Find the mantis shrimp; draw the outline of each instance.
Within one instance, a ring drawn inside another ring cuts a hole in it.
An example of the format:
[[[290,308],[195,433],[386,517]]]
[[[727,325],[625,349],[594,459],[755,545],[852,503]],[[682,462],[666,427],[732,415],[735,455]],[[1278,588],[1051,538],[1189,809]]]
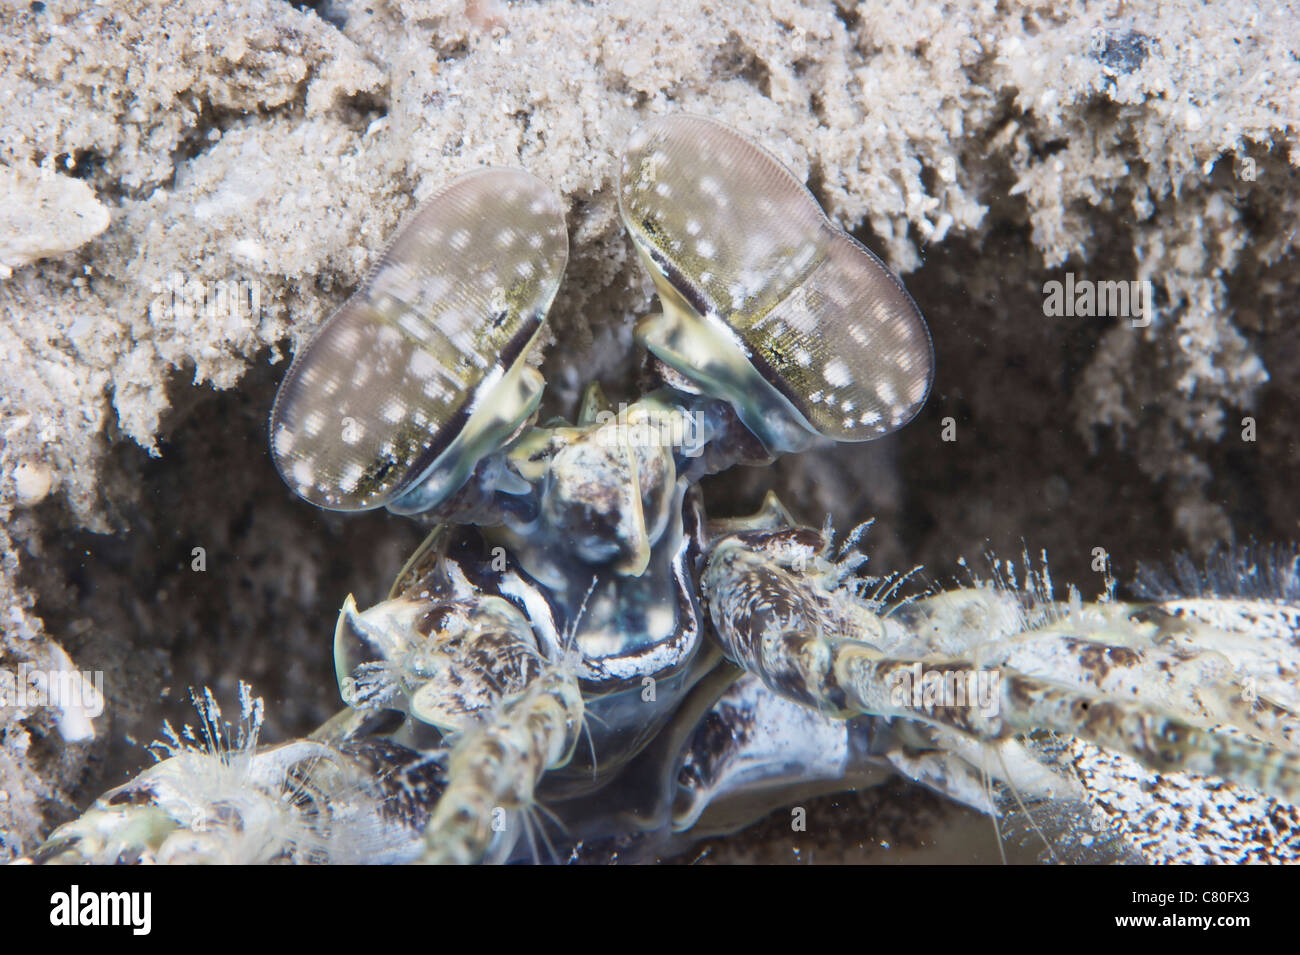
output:
[[[1045,567],[899,598],[900,580],[863,576],[863,525],[837,544],[829,529],[801,526],[774,495],[749,518],[707,516],[697,484],[706,476],[838,443],[870,440],[904,427],[925,403],[935,372],[928,327],[903,285],[876,256],[829,220],[802,183],[762,147],[708,118],[669,114],[634,131],[621,158],[619,210],[662,306],[635,326],[650,386],[637,402],[616,408],[592,385],[574,421],[538,422],[545,321],[568,260],[562,200],[523,169],[480,169],[452,181],[416,210],[362,286],[300,351],[281,386],[269,427],[273,460],[287,484],[311,505],[348,512],[383,507],[433,528],[381,603],[364,610],[345,600],[333,641],[342,712],[305,740],[258,745],[259,704],[245,696],[240,731],[223,729],[215,700],[202,696],[203,738],[171,733],[163,760],[51,835],[40,861],[455,862],[653,857],[709,833],[731,830],[803,794],[865,786],[895,772],[993,817],[1035,818],[1067,805],[1128,859],[1292,859],[1300,781],[1300,589],[1293,552],[1237,553],[1138,600],[1057,598]]]

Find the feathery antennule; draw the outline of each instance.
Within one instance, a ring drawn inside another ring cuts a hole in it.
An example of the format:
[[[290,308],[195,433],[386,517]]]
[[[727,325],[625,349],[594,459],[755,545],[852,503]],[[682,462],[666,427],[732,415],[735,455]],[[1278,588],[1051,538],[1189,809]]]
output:
[[[1062,621],[1079,611],[1083,605],[1082,595],[1074,585],[1068,585],[1063,599],[1057,599],[1046,550],[1041,550],[1036,561],[1031,555],[1027,546],[1022,545],[1020,561],[997,557],[993,552],[985,552],[984,559],[989,569],[986,577],[972,569],[964,558],[959,559],[958,565],[963,568],[967,587],[974,589],[992,588],[998,593],[1013,599],[1019,616],[1019,629],[1028,631]],[[1099,601],[1106,602],[1111,599],[1113,579],[1107,571]]]
[[[260,697],[253,697],[250,685],[241,680],[239,686],[240,718],[233,727],[229,722],[223,722],[221,707],[208,687],[190,691],[190,698],[199,718],[198,729],[187,723],[178,732],[168,720],[163,722],[163,738],[150,743],[146,750],[158,761],[188,753],[215,757],[228,767],[235,758],[250,758],[256,749],[264,719],[264,700]]]
[[[837,558],[842,559],[852,550],[856,550],[866,556],[861,550],[861,543],[866,534],[876,521],[873,517],[856,525],[850,533],[843,539]],[[828,518],[828,531],[829,529],[829,516]]]
[[[887,617],[925,597],[932,595],[934,591],[923,580],[924,566],[918,564],[908,571],[896,573],[873,579],[870,583],[864,581],[858,596],[870,605],[874,606],[882,617]],[[918,579],[921,585],[916,591],[897,598],[898,590]]]
[[[924,585],[917,591],[897,600],[897,592],[923,573],[923,565],[917,565],[906,572],[894,572],[883,575],[864,574],[858,573],[870,560],[864,546],[865,536],[874,524],[876,519],[871,518],[856,525],[836,548],[829,515],[822,533],[827,542],[829,573],[825,585],[828,590],[846,589],[854,599],[862,602],[872,612],[885,616],[932,592],[934,588]]]
[[[1168,568],[1147,563],[1140,564],[1132,589],[1140,599],[1155,600],[1185,599],[1200,597],[1237,598],[1294,603],[1300,604],[1300,544],[1251,544],[1234,547],[1224,546],[1213,549],[1202,565],[1198,564],[1186,553],[1176,555]]]

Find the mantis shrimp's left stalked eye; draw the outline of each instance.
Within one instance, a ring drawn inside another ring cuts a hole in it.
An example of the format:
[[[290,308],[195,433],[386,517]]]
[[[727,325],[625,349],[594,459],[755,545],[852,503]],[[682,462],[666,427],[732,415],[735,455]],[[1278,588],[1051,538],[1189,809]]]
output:
[[[281,386],[271,418],[271,445],[276,465],[287,484],[310,502],[334,510],[361,510],[385,506],[404,513],[431,508],[459,488],[482,458],[498,449],[536,409],[544,383],[528,361],[568,260],[567,235],[561,202],[543,182],[521,170],[489,169],[464,175],[430,197],[398,234],[364,285],[323,325],[296,358]]]
[[[745,424],[774,452],[798,450],[818,435],[837,441],[864,441],[897,430],[914,417],[927,398],[933,375],[933,350],[923,316],[898,279],[871,252],[829,220],[803,184],[771,154],[734,131],[706,118],[676,115],[650,121],[633,132],[622,161],[619,199],[622,216],[657,287],[664,311],[641,322],[637,336],[654,355],[704,392],[730,401]]]

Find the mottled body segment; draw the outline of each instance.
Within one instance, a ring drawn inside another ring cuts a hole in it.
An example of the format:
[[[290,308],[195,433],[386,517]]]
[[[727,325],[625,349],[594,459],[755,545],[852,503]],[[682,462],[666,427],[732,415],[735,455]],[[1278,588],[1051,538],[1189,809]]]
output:
[[[516,835],[508,827],[523,825],[535,802],[535,790],[545,772],[563,766],[576,746],[584,715],[583,693],[570,669],[561,662],[537,678],[524,695],[503,708],[492,722],[468,733],[458,743],[448,759],[450,785],[439,800],[425,832],[425,851],[422,861],[429,863],[474,863],[482,860],[499,834],[508,850]]]
[[[1250,662],[1241,658],[1238,669],[1220,653],[1234,634],[1202,623],[1173,646],[1147,621],[1149,609],[1118,604],[1041,607],[1015,614],[1016,625],[1004,631],[986,626],[993,620],[977,590],[934,597],[938,617],[951,618],[954,600],[967,600],[974,612],[965,646],[950,643],[941,654],[926,639],[927,600],[916,602],[903,625],[915,627],[900,638],[843,621],[854,602],[837,602],[824,573],[793,571],[732,535],[713,543],[701,582],[711,618],[726,654],[783,696],[833,714],[898,717],[957,732],[985,745],[1044,730],[1073,735],[1134,759],[1155,772],[1218,776],[1284,800],[1300,800],[1300,752],[1293,742],[1300,720],[1294,692],[1265,706],[1240,692],[1239,680],[1251,677]],[[926,679],[919,685],[912,678],[924,669]],[[977,693],[982,677],[989,693]]]
[[[421,595],[388,600],[361,614],[350,598],[345,604],[336,629],[336,663],[344,702],[361,709],[396,708],[447,733],[461,731],[487,716],[494,708],[522,693],[541,670],[543,662],[531,625],[513,605],[496,597],[461,598],[428,591]]]

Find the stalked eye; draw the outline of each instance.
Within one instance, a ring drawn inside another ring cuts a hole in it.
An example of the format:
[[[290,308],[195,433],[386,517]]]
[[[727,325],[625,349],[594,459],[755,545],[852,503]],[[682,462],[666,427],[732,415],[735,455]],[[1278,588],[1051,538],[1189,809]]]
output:
[[[891,432],[914,418],[927,397],[933,375],[933,350],[924,318],[902,284],[874,254],[830,222],[808,190],[772,154],[715,121],[689,116],[673,116],[650,121],[633,132],[622,159],[619,200],[622,218],[655,282],[665,311],[640,322],[637,336],[658,358],[709,393],[732,402],[743,422],[774,452],[799,450],[818,434],[837,441],[863,441]]]
[[[360,510],[384,506],[407,513],[431,508],[459,488],[483,457],[497,450],[536,408],[544,384],[539,374],[526,363],[557,289],[567,260],[567,235],[561,202],[544,183],[523,170],[488,169],[461,176],[428,199],[398,233],[364,284],[319,330],[297,356],[280,387],[270,422],[272,455],[285,482],[308,501],[331,510]]]

